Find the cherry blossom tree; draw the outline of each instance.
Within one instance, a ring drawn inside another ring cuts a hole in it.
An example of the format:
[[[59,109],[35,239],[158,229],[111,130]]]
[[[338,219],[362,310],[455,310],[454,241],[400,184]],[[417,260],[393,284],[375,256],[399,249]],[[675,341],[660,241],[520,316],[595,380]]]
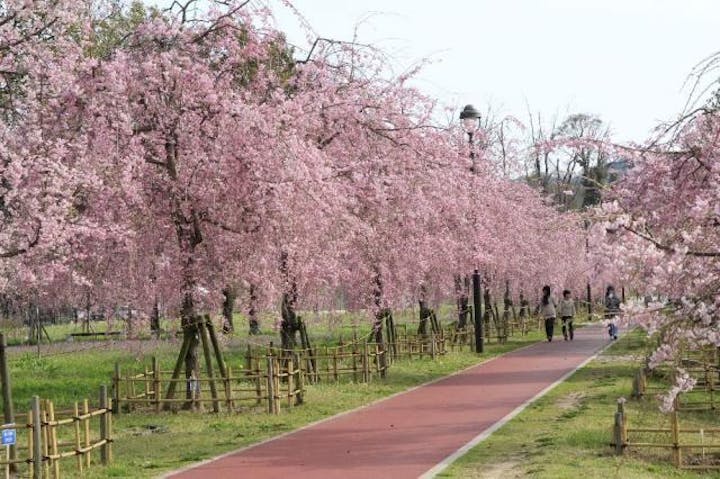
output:
[[[720,205],[718,140],[720,128],[720,117],[715,109],[708,108],[698,112],[678,125],[678,129],[663,142],[655,140],[652,144],[634,149],[630,154],[632,166],[626,177],[613,188],[598,215],[606,221],[595,233],[611,248],[605,254],[618,273],[628,280],[644,285],[644,291],[669,298],[668,304],[654,303],[648,309],[638,303],[626,309],[626,317],[652,333],[660,334],[660,345],[650,359],[650,367],[676,360],[682,349],[706,346],[720,347],[718,314],[720,306],[718,267],[720,256],[717,228],[720,223]],[[666,397],[665,408],[671,407],[675,394],[692,387],[693,381],[680,370],[678,383]]]

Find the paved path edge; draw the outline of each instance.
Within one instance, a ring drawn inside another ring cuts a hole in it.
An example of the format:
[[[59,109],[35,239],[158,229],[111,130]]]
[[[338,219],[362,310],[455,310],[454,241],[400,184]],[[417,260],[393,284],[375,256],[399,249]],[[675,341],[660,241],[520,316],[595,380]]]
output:
[[[519,406],[504,417],[482,432],[470,441],[419,477],[419,479],[430,479],[434,478],[440,473],[449,467],[451,464],[464,455],[471,449],[487,439],[496,431],[512,420],[526,409],[531,404],[545,395],[607,350],[615,342],[610,342],[604,346],[573,369],[545,388]]]

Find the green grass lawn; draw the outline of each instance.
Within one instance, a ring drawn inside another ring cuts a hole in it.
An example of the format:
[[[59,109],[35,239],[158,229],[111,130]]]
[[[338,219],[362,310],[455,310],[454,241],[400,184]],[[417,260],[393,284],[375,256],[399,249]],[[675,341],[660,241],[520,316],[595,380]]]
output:
[[[675,469],[671,464],[668,450],[628,450],[624,456],[615,456],[610,446],[613,417],[619,397],[629,398],[632,390],[632,378],[639,367],[642,354],[649,346],[639,330],[622,338],[597,358],[533,404],[486,440],[475,447],[438,476],[445,478],[496,478],[511,479],[523,477],[555,479],[570,478],[634,479],[719,477],[717,472],[700,473]],[[652,398],[640,400],[629,400],[626,404],[630,427],[668,427],[669,418],[659,412],[657,402]],[[684,413],[681,417],[681,427],[720,427],[720,418],[716,412]]]

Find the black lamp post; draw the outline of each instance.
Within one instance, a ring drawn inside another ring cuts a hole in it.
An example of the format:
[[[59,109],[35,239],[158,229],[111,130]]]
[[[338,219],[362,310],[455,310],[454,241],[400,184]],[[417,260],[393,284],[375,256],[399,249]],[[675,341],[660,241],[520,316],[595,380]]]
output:
[[[473,139],[474,133],[478,130],[480,123],[481,115],[472,105],[468,104],[463,109],[460,114],[460,119],[464,129],[468,135],[470,150],[470,156],[472,163],[471,171],[476,172],[476,156],[473,147]]]
[[[586,285],[586,292],[587,310],[588,320],[592,320],[592,292],[590,283],[589,278]],[[591,224],[590,220],[586,219],[585,220],[584,224],[586,232],[586,257],[590,256],[589,255],[589,233]]]
[[[483,331],[481,309],[481,281],[479,269],[475,269],[472,275],[473,301],[473,310],[475,330],[475,351],[479,354],[484,352],[484,346]],[[470,148],[470,157],[472,161],[471,172],[476,173],[476,156],[473,147],[473,136],[479,127],[481,115],[472,105],[466,105],[460,114],[460,118],[463,128],[468,135],[468,139]]]

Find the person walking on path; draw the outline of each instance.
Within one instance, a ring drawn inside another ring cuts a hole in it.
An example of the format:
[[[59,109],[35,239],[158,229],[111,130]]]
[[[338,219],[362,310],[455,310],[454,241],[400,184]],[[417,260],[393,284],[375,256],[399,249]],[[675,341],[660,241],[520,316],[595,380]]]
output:
[[[571,291],[567,289],[563,291],[563,297],[560,301],[559,306],[559,311],[562,323],[562,331],[565,341],[574,339],[574,330],[573,321],[575,313],[575,303],[571,296]]]
[[[615,321],[616,316],[620,313],[620,300],[616,294],[613,286],[609,285],[606,291],[604,303],[605,309],[605,318],[608,322],[608,332],[611,339],[616,340],[618,333],[618,328]]]
[[[544,319],[545,325],[545,329],[548,342],[552,341],[554,330],[554,326],[557,314],[556,312],[557,304],[551,296],[551,290],[549,285],[544,285],[542,290],[543,294],[542,293],[541,303],[538,307],[540,313]]]

